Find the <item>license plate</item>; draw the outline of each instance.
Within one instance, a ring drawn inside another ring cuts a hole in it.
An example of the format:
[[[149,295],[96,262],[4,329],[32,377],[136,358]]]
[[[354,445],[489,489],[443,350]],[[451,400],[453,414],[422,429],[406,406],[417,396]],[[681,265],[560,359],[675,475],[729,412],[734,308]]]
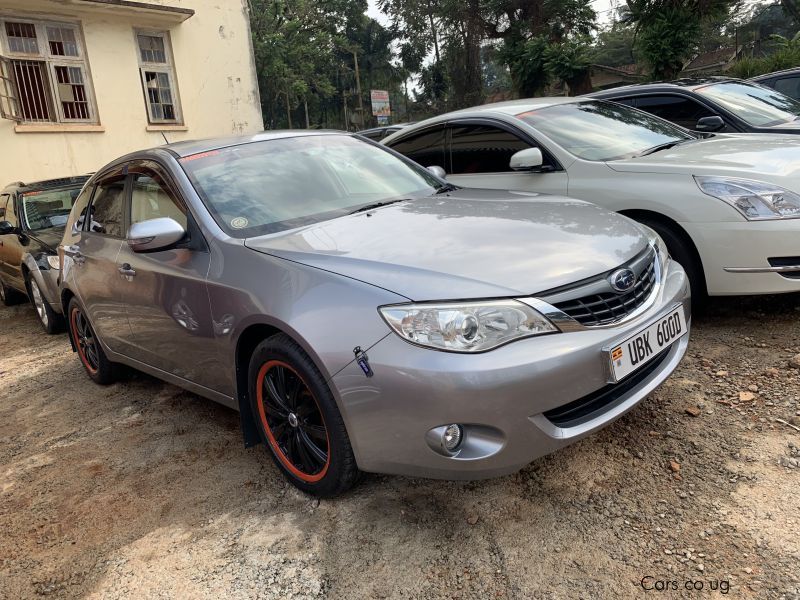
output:
[[[663,350],[687,333],[688,329],[686,325],[683,308],[677,308],[651,325],[635,334],[608,351],[611,367],[612,380],[616,382],[621,380],[645,365]]]

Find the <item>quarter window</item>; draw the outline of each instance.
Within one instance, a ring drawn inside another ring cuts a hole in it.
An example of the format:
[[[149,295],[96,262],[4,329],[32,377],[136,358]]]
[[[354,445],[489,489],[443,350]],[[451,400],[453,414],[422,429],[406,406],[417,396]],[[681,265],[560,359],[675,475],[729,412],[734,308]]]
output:
[[[0,21],[0,38],[5,55],[0,74],[0,116],[21,122],[36,123],[59,122],[98,122],[84,50],[78,25],[69,23],[35,22],[11,20]]]
[[[90,218],[85,228],[92,232],[119,238],[123,238],[123,213],[125,182],[125,176],[120,176],[105,181],[97,185],[89,212]],[[82,219],[86,220],[85,214]]]
[[[424,167],[437,166],[445,168],[445,131],[444,126],[433,130],[428,130],[402,139],[390,145],[391,148],[416,162]]]
[[[164,32],[137,32],[136,37],[140,69],[140,74],[149,122],[153,124],[173,124],[182,122],[182,116],[178,97],[174,67],[168,34]]]
[[[451,127],[451,150],[452,174],[495,173],[512,171],[509,166],[511,156],[517,152],[531,147],[531,145],[513,134],[500,128],[486,125],[463,125]]]
[[[692,99],[678,96],[648,96],[636,98],[636,107],[669,121],[690,129],[695,129],[698,120],[703,117],[712,116],[714,113]]]

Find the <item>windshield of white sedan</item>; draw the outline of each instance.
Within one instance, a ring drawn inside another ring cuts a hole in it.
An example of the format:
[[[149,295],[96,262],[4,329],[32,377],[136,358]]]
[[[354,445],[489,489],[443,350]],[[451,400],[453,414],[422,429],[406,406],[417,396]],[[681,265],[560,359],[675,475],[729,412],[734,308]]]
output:
[[[696,89],[697,93],[710,99],[735,114],[749,124],[758,127],[779,125],[793,121],[800,115],[800,103],[793,99],[769,88],[748,84],[744,82],[726,82],[706,86]]]
[[[520,119],[529,124],[576,157],[592,161],[606,161],[637,156],[665,147],[694,139],[693,135],[659,118],[623,105],[604,101],[589,101],[554,105],[515,115]]]
[[[360,208],[434,193],[442,184],[432,175],[420,167],[413,166],[385,150],[347,135],[320,135],[277,139],[244,144],[184,157],[180,161],[195,187],[222,229],[234,237],[247,237],[275,232],[307,225],[352,213]]]
[[[80,192],[80,188],[28,192],[22,196],[22,221],[26,229],[30,231],[36,231],[53,228],[64,228],[75,199]]]

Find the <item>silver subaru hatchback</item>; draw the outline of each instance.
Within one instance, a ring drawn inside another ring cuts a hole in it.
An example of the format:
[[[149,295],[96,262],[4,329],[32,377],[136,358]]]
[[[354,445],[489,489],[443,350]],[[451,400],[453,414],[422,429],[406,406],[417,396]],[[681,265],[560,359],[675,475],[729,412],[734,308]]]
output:
[[[626,218],[580,200],[523,193],[457,188],[393,151],[345,133],[292,131],[170,145],[121,157],[94,175],[74,205],[63,240],[61,294],[73,346],[91,379],[103,385],[113,381],[121,364],[132,367],[239,410],[245,445],[264,444],[286,477],[302,491],[329,497],[347,491],[362,471],[455,479],[485,478],[513,472],[537,458],[596,431],[631,409],[671,374],[686,351],[690,322],[690,292],[686,277],[654,233]]]

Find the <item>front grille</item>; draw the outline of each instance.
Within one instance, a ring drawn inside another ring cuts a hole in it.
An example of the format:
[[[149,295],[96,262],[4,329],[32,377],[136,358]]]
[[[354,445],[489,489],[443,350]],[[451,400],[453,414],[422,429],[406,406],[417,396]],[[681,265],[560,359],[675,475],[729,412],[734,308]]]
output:
[[[597,417],[604,412],[608,411],[633,389],[645,381],[663,362],[667,358],[670,349],[668,348],[654,358],[647,364],[619,383],[607,385],[594,392],[567,404],[552,409],[542,414],[555,425],[562,428],[573,427],[587,422]]]
[[[653,289],[656,282],[655,264],[657,255],[652,251],[642,270],[637,273],[637,282],[630,291],[623,293],[617,293],[613,291],[604,291],[553,303],[554,306],[585,326],[594,326],[605,325],[620,321],[645,303]]]

